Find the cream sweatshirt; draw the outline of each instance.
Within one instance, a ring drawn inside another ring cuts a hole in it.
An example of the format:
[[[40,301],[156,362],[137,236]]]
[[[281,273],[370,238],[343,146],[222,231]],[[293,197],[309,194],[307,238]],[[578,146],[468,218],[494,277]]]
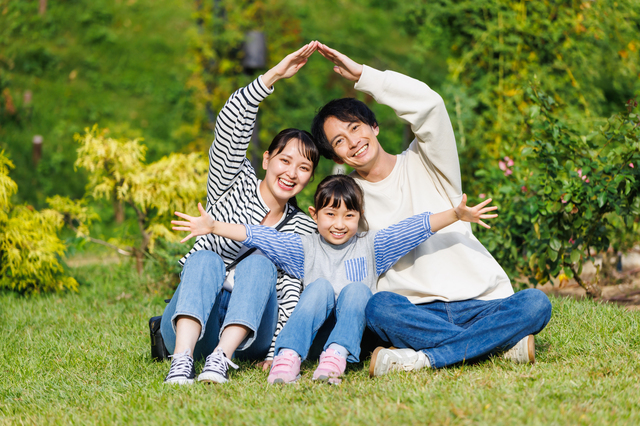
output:
[[[378,182],[368,182],[355,172],[351,175],[361,184],[365,195],[365,214],[371,230],[376,231],[406,218],[425,211],[440,212],[457,206],[462,199],[461,178],[456,143],[451,123],[442,98],[424,83],[392,71],[382,72],[365,65],[361,76],[354,88],[370,95],[379,103],[391,107],[401,119],[409,123],[416,137],[405,152],[397,156],[396,164],[389,176]],[[377,291],[389,291],[406,296],[414,305],[436,301],[489,300],[507,297],[514,293],[509,278],[502,268],[473,234],[469,223],[459,221],[441,230],[402,258],[378,280]]]

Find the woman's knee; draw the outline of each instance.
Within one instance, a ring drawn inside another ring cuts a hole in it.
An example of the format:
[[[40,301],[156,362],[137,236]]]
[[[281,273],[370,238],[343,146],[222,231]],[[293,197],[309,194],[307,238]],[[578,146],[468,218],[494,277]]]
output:
[[[275,285],[275,280],[277,277],[277,269],[271,260],[264,256],[260,255],[251,255],[239,262],[236,268],[237,273],[245,273],[258,274],[266,278],[272,278]]]
[[[223,259],[216,253],[212,251],[208,250],[198,250],[190,255],[186,260],[184,265],[184,269],[195,269],[193,268],[201,269],[214,270],[218,269],[224,271],[225,267]]]

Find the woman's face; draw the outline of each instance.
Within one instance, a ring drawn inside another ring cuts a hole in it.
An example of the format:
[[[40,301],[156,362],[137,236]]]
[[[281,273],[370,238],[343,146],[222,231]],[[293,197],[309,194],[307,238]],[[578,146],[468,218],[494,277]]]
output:
[[[276,200],[281,203],[286,203],[292,197],[298,194],[307,184],[311,178],[313,173],[313,163],[301,154],[300,143],[299,139],[290,139],[282,151],[271,156],[266,151],[263,156],[263,167],[266,171],[266,173],[264,181],[269,191]]]

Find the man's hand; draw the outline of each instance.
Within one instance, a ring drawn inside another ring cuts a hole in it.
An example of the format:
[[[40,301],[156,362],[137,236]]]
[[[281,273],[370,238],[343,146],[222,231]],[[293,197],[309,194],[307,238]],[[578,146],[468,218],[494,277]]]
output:
[[[357,82],[359,80],[363,70],[363,65],[357,63],[345,55],[323,44],[319,43],[317,49],[320,54],[327,59],[335,64],[334,71],[349,80]]]
[[[191,233],[179,242],[183,243],[191,238],[212,233],[215,221],[209,214],[208,215],[200,203],[198,203],[198,209],[201,215],[200,217],[193,217],[179,212],[175,212],[175,215],[187,220],[188,221],[170,221],[174,225],[179,225],[171,228],[176,231],[187,231]]]
[[[491,197],[474,207],[466,207],[467,198],[466,194],[463,194],[462,201],[454,210],[457,217],[461,221],[477,223],[486,228],[491,228],[490,226],[484,223],[481,219],[489,219],[497,217],[497,214],[485,214],[489,212],[497,210],[498,206],[484,207],[492,201]]]
[[[318,41],[313,41],[305,45],[295,52],[288,55],[275,66],[262,76],[262,81],[267,87],[271,87],[276,82],[281,79],[289,78],[296,74],[301,67],[307,63],[309,57],[317,50],[319,43]]]

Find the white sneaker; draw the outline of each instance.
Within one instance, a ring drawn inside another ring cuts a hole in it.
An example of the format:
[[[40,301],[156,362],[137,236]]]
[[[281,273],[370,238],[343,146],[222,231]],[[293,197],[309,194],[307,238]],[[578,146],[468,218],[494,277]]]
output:
[[[411,371],[420,369],[424,367],[430,367],[430,363],[427,356],[422,352],[417,352],[412,349],[389,349],[378,346],[372,354],[369,371],[370,377],[374,377],[384,375],[392,371]]]
[[[223,351],[219,348],[210,354],[206,359],[206,361],[202,371],[197,380],[200,382],[211,383],[226,383],[228,380],[228,365],[238,370],[238,366],[226,357]]]
[[[513,347],[507,351],[502,354],[502,358],[521,364],[528,363],[535,364],[535,340],[533,335],[528,335],[522,339]]]

